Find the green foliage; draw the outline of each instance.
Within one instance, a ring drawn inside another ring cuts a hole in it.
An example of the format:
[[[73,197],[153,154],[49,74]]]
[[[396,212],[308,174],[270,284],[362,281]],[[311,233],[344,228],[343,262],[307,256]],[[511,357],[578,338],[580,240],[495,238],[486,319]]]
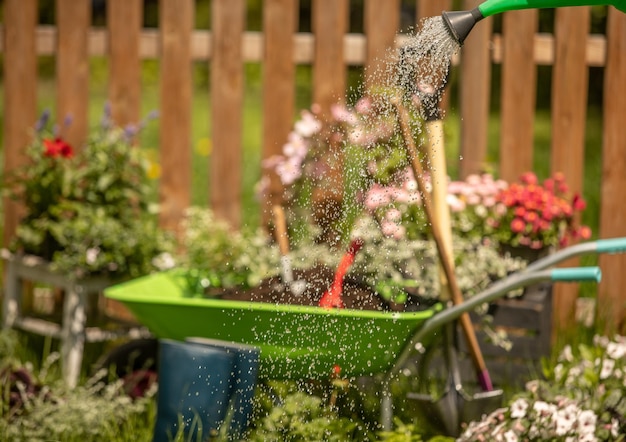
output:
[[[384,431],[380,432],[380,440],[386,442],[420,442],[423,440],[416,430],[417,430],[413,424],[406,424],[395,417],[394,422],[395,425],[393,430],[389,431]]]
[[[192,206],[186,210],[183,225],[185,254],[181,257],[181,265],[188,270],[190,286],[197,289],[200,293],[205,289],[211,287],[221,288],[238,286],[249,287],[257,285],[263,278],[278,272],[280,259],[277,247],[271,244],[269,236],[259,229],[254,231],[236,231],[224,221],[217,219],[210,209]]]
[[[50,262],[52,269],[76,277],[97,274],[109,274],[115,277],[137,277],[154,269],[153,258],[171,250],[173,243],[167,234],[158,228],[156,214],[149,200],[153,184],[148,174],[148,165],[139,148],[132,143],[139,127],[131,126],[123,129],[112,126],[106,112],[100,126],[90,134],[85,145],[77,150],[62,139],[62,130],[48,128],[48,114],[44,113],[37,125],[35,141],[26,149],[30,162],[8,178],[4,184],[9,195],[23,202],[26,210],[11,247],[14,252],[38,256]]]
[[[106,373],[100,373],[72,390],[67,389],[59,379],[57,366],[59,359],[58,353],[53,353],[42,363],[42,368],[35,372],[31,364],[20,362],[18,353],[19,341],[16,333],[4,331],[0,334],[0,377],[2,392],[0,399],[0,440],[31,442],[57,440],[67,442],[115,441],[122,442],[150,441],[152,437],[152,428],[156,411],[154,398],[155,390],[150,390],[145,397],[133,401],[126,394],[121,381],[110,383],[102,382]]]
[[[267,414],[258,421],[249,438],[250,441],[269,441],[343,441],[356,440],[355,430],[359,427],[354,420],[339,416],[336,410],[329,406],[322,403],[322,398],[297,391],[284,397],[280,403],[269,410]]]

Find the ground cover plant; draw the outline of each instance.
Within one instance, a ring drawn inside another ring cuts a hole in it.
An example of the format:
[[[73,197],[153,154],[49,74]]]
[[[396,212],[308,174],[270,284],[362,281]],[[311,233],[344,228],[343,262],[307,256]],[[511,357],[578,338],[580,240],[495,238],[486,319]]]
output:
[[[42,441],[59,440],[71,442],[104,440],[117,442],[150,441],[152,436],[152,427],[155,413],[154,402],[155,388],[144,397],[134,400],[128,396],[121,380],[109,381],[109,373],[102,372],[90,377],[73,390],[68,390],[61,379],[59,367],[59,354],[55,352],[37,355],[26,351],[28,345],[24,336],[13,331],[3,330],[0,334],[0,377],[2,393],[0,399],[0,439],[7,441]]]

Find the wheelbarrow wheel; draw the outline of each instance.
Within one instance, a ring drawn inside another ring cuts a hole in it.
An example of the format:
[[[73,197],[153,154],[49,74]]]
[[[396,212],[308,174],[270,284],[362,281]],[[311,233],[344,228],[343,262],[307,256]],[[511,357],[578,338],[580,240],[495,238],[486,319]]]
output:
[[[157,338],[144,338],[142,339],[134,339],[116,347],[104,355],[96,365],[96,371],[105,370],[115,379],[122,379],[124,382],[124,389],[132,398],[136,398],[144,396],[157,380],[158,374],[158,358],[159,344]]]

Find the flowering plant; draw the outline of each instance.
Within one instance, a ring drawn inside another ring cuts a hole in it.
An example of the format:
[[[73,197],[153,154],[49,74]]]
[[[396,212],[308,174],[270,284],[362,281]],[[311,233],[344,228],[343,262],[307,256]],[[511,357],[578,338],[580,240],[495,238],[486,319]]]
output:
[[[331,105],[330,115],[322,115],[319,106],[313,105],[310,110],[303,110],[283,149],[283,154],[271,157],[263,163],[263,167],[276,173],[285,189],[283,203],[295,213],[297,219],[304,219],[310,215],[322,231],[321,236],[323,240],[343,235],[351,228],[359,210],[354,201],[372,182],[387,183],[406,163],[395,121],[383,104],[367,96],[362,98],[351,108],[343,104]]]
[[[477,422],[471,422],[461,437],[460,441],[492,440],[497,441],[597,441],[623,441],[626,431],[626,338],[622,336],[611,338],[595,336],[591,345],[580,345],[576,352],[569,346],[565,346],[553,370],[548,373],[545,381],[534,380],[529,383],[525,392],[515,397],[505,408],[499,409]]]
[[[492,240],[496,244],[527,247],[537,249],[567,245],[573,239],[588,239],[591,235],[590,227],[577,225],[575,213],[584,210],[585,202],[580,195],[569,196],[569,190],[562,174],[558,173],[540,185],[535,174],[529,171],[521,177],[520,182],[510,184],[502,180],[495,180],[491,174],[470,175],[463,181],[451,181],[448,185],[447,201],[450,209],[452,229],[455,234],[470,239],[481,239],[488,242]],[[392,236],[417,238],[427,235],[428,227],[421,208],[421,198],[414,178],[409,170],[400,182],[389,186],[372,186],[365,195],[365,207],[380,220],[383,230]]]
[[[490,223],[493,228],[493,235],[499,242],[509,244],[513,246],[525,246],[535,249],[553,246],[563,247],[567,245],[569,241],[577,239],[589,239],[592,231],[586,226],[578,226],[575,217],[575,212],[580,212],[585,209],[586,203],[578,193],[570,197],[568,186],[562,173],[557,173],[540,184],[534,172],[527,172],[520,178],[520,182],[512,184],[497,195],[497,202]]]
[[[147,165],[139,148],[133,145],[133,139],[140,127],[130,126],[122,129],[112,125],[106,110],[100,127],[91,133],[83,146],[77,150],[63,139],[62,128],[49,128],[49,113],[45,112],[36,124],[34,140],[27,148],[29,162],[6,179],[5,188],[10,196],[22,202],[25,210],[10,248],[13,252],[38,256],[49,262],[52,269],[77,278],[92,274],[110,274],[117,277],[138,276],[154,269],[153,259],[168,251],[172,243],[167,235],[158,229],[154,210],[149,201],[151,186],[147,173]]]

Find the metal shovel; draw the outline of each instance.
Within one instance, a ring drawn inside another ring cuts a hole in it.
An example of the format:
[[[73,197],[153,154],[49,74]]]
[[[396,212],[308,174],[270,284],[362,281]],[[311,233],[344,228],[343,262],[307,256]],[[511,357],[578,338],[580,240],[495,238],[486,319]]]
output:
[[[456,320],[445,326],[444,337],[444,362],[448,370],[445,390],[440,397],[436,398],[428,394],[409,392],[406,397],[419,408],[431,422],[444,431],[446,435],[454,437],[459,435],[462,423],[480,419],[482,415],[491,412],[501,405],[503,392],[500,388],[489,391],[481,391],[471,395],[463,389],[457,356],[456,344],[453,336],[456,325]]]

